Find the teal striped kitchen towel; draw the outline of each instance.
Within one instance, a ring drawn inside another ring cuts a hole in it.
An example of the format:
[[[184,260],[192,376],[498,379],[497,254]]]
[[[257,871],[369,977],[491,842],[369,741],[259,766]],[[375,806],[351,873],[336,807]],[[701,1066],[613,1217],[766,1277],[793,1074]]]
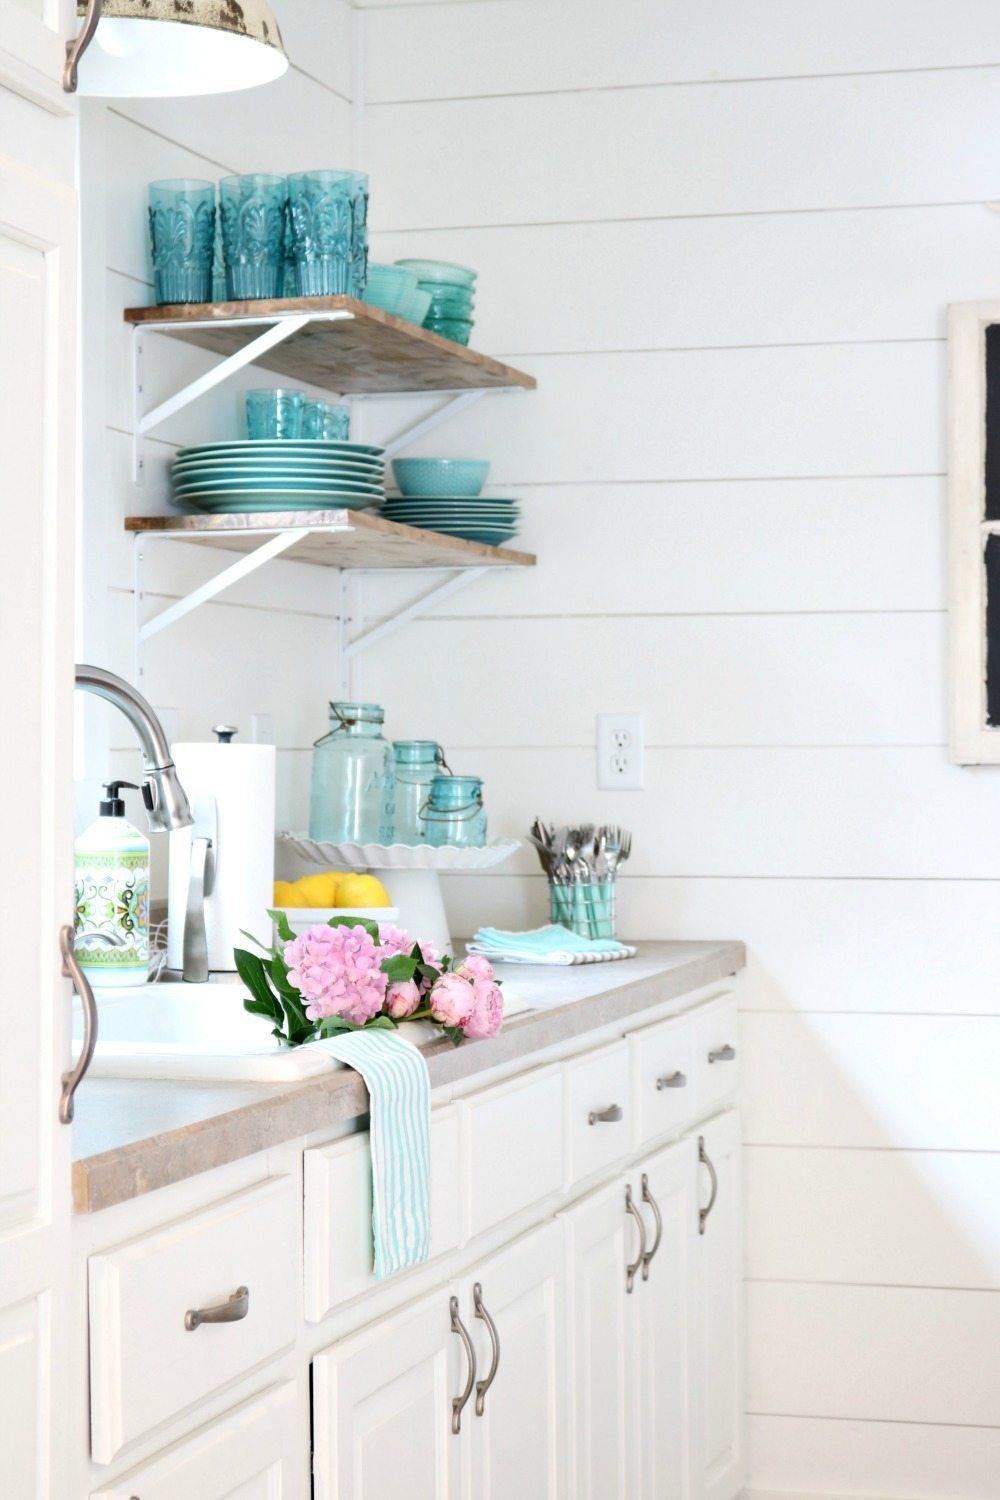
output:
[[[379,1281],[428,1259],[430,1240],[430,1089],[427,1065],[420,1051],[397,1031],[377,1028],[342,1033],[314,1043],[361,1074],[370,1095],[370,1144],[373,1196],[374,1275]]]

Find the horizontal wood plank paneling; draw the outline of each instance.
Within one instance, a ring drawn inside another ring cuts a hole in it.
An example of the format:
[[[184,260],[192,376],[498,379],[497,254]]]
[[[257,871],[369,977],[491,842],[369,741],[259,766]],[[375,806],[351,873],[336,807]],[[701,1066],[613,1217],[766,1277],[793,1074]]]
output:
[[[941,681],[947,652],[944,613],[830,614],[794,617],[783,615],[637,618],[627,615],[575,620],[570,632],[564,620],[536,618],[423,622],[412,627],[405,654],[394,637],[372,650],[365,663],[366,677],[376,696],[447,744],[587,746],[594,742],[596,713],[612,704],[646,704],[644,727],[646,745],[814,744],[824,745],[869,743],[943,745],[948,737]],[[481,716],[469,736],[468,707],[482,683],[482,661],[491,662],[490,691],[498,703],[518,703],[517,713]],[[415,662],[450,661],[450,691],[442,701],[427,701],[425,676],[413,670]],[[539,660],[545,661],[545,691],[524,696],[522,686]]]
[[[1000,1155],[984,1153],[859,1150],[749,1146],[745,1154],[747,1225],[747,1275],[754,1280],[812,1281],[1000,1290]]]
[[[885,1015],[782,1015],[745,1011],[740,1024],[746,1077],[744,1132],[746,1144],[910,1149],[1000,1152],[1000,1113],[996,1106],[996,1080],[1000,1074],[1000,1017]]]
[[[748,1435],[752,1483],[747,1500],[767,1493],[770,1500],[826,1496],[879,1497],[883,1500],[952,1500],[996,1500],[998,1474],[1000,1470],[1000,1429],[957,1426],[754,1415],[749,1418]]]
[[[1000,1331],[1000,1297],[989,1292],[750,1283],[747,1288],[749,1348],[749,1411],[783,1415],[826,1416],[894,1421],[1000,1427],[1000,1394],[995,1380],[983,1376],[993,1368]]]
[[[873,5],[863,0],[844,0],[821,14],[801,0],[766,0],[751,7],[690,0],[618,0],[612,13],[603,0],[572,0],[571,6],[527,0],[491,0],[477,4],[397,7],[369,15],[366,96],[373,102],[404,98],[433,98],[698,81],[986,64],[1000,59],[1000,25],[989,0],[965,0],[950,6],[894,0]]]
[[[1000,222],[992,206],[974,205],[686,219],[664,219],[383,233],[374,236],[373,253],[379,262],[412,255],[452,259],[478,270],[473,340],[477,347],[526,353],[944,337],[946,304],[995,295]],[[517,277],[517,296],[509,295],[511,269]]]
[[[1000,67],[963,70],[655,88],[371,106],[366,124],[370,168],[381,189],[373,202],[373,226],[387,229],[861,207],[990,200],[997,190],[991,154],[986,147],[1000,116]],[[433,162],[433,193],[428,192],[428,163]]]

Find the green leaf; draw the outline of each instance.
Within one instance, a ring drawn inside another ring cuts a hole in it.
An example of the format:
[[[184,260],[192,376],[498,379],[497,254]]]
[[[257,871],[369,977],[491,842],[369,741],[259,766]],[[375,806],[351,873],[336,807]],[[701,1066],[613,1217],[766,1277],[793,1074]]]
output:
[[[279,909],[268,909],[268,913],[275,925],[279,936],[283,942],[293,941],[296,935],[290,925],[285,912]]]
[[[234,949],[234,956],[238,973],[242,981],[253,997],[252,1013],[266,1015],[280,1025],[284,1019],[282,1007],[270,988],[263,959],[243,949]],[[247,1010],[252,1008],[247,1004]]]
[[[241,934],[267,954],[272,955],[275,950],[272,945],[265,944],[255,937],[254,935],[243,929],[240,929]]]
[[[461,1027],[455,1027],[443,1026],[442,1030],[457,1048],[464,1040],[464,1032]]]
[[[428,980],[433,984],[440,976],[441,970],[425,962],[422,962],[417,965],[417,971],[423,978]]]
[[[293,1038],[298,1034],[312,1035],[315,1026],[306,1016],[300,993],[291,983],[288,978],[288,967],[281,955],[275,955],[272,959],[270,967],[270,976],[278,992],[287,1019],[289,1036],[293,1045],[297,1045]]]
[[[381,969],[388,977],[390,983],[402,982],[412,980],[417,970],[418,965],[416,959],[403,955],[398,955],[382,961]]]
[[[395,1019],[384,1013],[376,1016],[367,1022],[363,1029],[398,1029],[398,1024]]]
[[[331,927],[347,926],[352,927],[362,926],[377,945],[379,941],[379,930],[377,922],[365,918],[345,916],[338,916],[328,919],[327,925]]]

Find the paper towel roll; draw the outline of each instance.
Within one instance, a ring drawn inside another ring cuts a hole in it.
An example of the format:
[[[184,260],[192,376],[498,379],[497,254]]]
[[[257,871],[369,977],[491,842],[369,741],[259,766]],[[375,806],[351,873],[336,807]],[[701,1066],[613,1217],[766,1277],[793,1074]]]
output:
[[[199,826],[201,811],[209,815],[213,798],[217,838],[214,843],[215,881],[212,893],[206,899],[206,929],[209,970],[234,971],[233,947],[247,945],[244,929],[267,941],[271,928],[266,912],[273,903],[275,818],[275,747],[226,743],[179,743],[172,747],[178,775],[196,814],[196,826],[171,833],[168,902],[168,963],[171,968],[182,969],[184,925],[190,872],[192,839],[210,830]]]

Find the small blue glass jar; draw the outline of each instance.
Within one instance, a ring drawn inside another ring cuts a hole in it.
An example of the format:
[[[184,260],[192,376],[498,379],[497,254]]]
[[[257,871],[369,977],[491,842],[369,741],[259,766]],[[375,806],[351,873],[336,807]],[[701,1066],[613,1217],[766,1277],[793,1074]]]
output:
[[[448,846],[479,847],[486,843],[487,821],[483,803],[482,778],[471,776],[456,776],[437,774],[433,779],[423,813],[424,842],[436,847]]]
[[[313,752],[309,832],[312,839],[335,843],[350,842],[388,844],[392,841],[395,794],[392,747],[382,736],[384,713],[379,705],[338,701],[330,704],[330,732],[316,743]]]
[[[438,742],[423,740],[393,741],[395,784],[395,816],[393,842],[408,845],[418,845],[425,841],[423,810],[429,799],[433,781],[439,774],[445,758]]]

